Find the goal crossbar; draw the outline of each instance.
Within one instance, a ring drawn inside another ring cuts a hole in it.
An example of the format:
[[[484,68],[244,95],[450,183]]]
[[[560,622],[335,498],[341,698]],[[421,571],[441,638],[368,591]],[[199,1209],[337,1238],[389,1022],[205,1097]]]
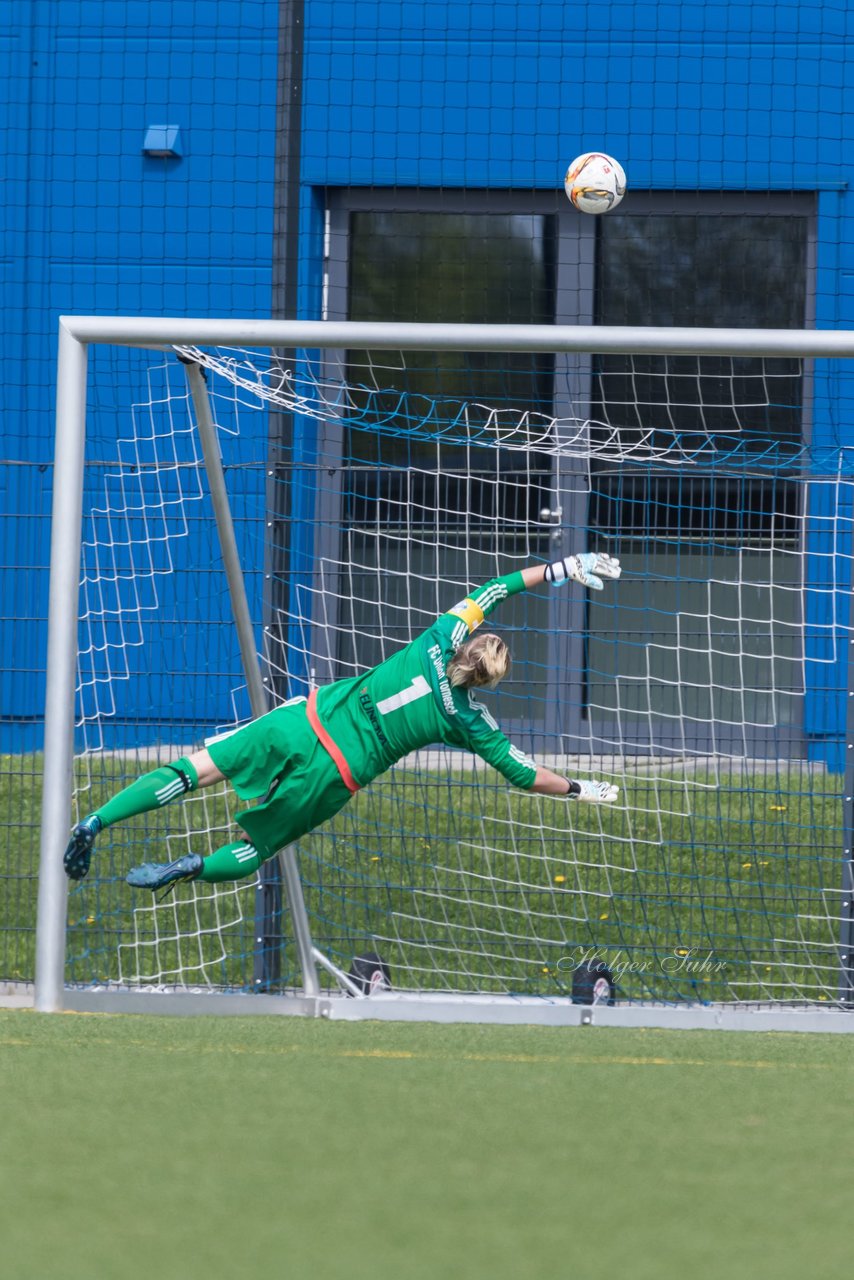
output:
[[[658,327],[412,323],[387,323],[351,321],[194,319],[149,317],[64,316],[59,318],[60,331],[79,344],[112,343],[161,350],[186,344],[245,347],[370,348],[393,350],[442,350],[512,352],[589,352],[635,354],[664,354],[764,356],[791,356],[807,358],[849,358],[854,356],[854,333],[846,330]]]

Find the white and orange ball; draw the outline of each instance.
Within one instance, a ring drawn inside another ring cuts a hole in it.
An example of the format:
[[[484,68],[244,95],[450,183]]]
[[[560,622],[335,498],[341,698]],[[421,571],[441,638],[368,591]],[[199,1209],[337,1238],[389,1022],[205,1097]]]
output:
[[[564,184],[567,197],[575,208],[586,214],[601,214],[614,209],[622,200],[626,190],[626,175],[618,161],[604,153],[590,152],[579,156],[570,164],[566,173]]]

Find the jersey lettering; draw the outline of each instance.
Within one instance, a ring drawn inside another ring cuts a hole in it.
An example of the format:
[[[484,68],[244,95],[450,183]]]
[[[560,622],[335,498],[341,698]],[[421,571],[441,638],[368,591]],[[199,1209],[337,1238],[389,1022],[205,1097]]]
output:
[[[456,711],[450,686],[447,676],[441,649],[438,644],[433,644],[428,650],[428,654],[438,678],[440,692],[444,708],[449,716],[456,715]]]
[[[389,741],[382,729],[380,725],[378,715],[367,689],[363,688],[360,692],[359,697],[359,704],[367,716],[372,728],[376,734],[379,740],[386,749],[390,747]]]

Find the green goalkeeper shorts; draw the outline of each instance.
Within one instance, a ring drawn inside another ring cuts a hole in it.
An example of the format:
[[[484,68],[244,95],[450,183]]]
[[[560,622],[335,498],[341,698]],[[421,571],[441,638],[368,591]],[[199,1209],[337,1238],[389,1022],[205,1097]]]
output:
[[[226,778],[242,800],[261,800],[258,804],[235,815],[235,820],[243,829],[258,852],[266,859],[335,815],[352,798],[334,762],[316,736],[307,719],[305,699],[283,705],[209,745],[207,749],[214,764]]]

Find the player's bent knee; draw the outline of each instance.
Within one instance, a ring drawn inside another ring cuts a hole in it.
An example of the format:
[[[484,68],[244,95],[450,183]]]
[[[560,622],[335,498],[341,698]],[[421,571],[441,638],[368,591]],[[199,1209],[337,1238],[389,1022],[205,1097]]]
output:
[[[186,758],[194,770],[198,780],[197,786],[204,787],[216,782],[224,780],[224,776],[214,763],[207,749],[203,749]]]

